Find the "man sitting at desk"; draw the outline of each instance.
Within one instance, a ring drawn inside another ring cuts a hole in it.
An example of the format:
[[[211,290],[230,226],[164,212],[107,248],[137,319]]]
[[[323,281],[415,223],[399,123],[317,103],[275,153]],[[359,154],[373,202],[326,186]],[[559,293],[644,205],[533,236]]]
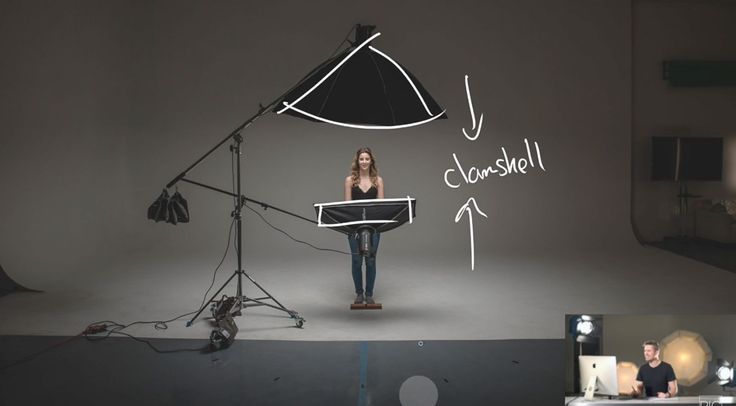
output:
[[[678,394],[678,387],[676,377],[673,369],[671,365],[659,359],[659,344],[655,341],[647,341],[643,343],[643,352],[646,363],[642,365],[639,369],[633,389],[632,396],[637,397],[641,395],[644,389],[647,397],[667,398],[674,397]]]

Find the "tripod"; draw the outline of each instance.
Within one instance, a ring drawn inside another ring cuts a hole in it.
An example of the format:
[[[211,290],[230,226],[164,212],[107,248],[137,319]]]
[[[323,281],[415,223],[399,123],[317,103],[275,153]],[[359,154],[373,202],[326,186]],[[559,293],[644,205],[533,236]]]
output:
[[[235,207],[232,215],[236,223],[236,236],[237,268],[233,273],[187,323],[187,327],[191,326],[197,318],[231,281],[237,277],[237,281],[235,301],[232,306],[231,315],[240,316],[244,308],[256,306],[267,306],[287,313],[296,323],[300,329],[305,321],[296,311],[288,309],[245,272],[242,267],[242,209],[246,201],[253,201],[241,195],[241,146],[243,139],[239,133],[235,133],[232,137],[233,143],[230,148],[231,152],[236,155],[236,180],[237,194],[187,179],[182,176],[180,180],[200,186],[235,197]],[[254,284],[266,296],[253,298],[245,295],[243,289],[243,281],[244,277]],[[266,207],[269,205],[254,201]],[[266,302],[271,300],[274,304]]]

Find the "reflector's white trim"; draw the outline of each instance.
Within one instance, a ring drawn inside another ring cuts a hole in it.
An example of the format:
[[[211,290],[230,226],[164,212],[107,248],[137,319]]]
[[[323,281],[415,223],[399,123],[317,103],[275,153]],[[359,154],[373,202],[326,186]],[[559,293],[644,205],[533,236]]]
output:
[[[383,57],[393,64],[403,75],[410,85],[415,92],[420,101],[425,109],[425,110],[430,117],[432,114],[428,108],[428,106],[413,82],[401,66],[387,55],[375,48],[369,45],[369,49]]]
[[[407,198],[407,202],[409,213],[409,221],[411,225],[413,222],[412,207],[411,203],[412,197],[411,199],[408,195]]]
[[[294,101],[290,103],[284,102],[285,107],[277,112],[277,114],[281,114],[284,111],[300,101],[308,95],[324,82],[328,78],[344,64],[357,52],[375,38],[381,35],[380,33],[376,33],[362,43],[358,46],[346,57],[341,61],[327,74],[321,79],[311,88]]]
[[[396,223],[396,220],[362,220],[358,221],[354,221],[341,223],[329,224],[318,224],[318,227],[337,227],[350,225],[363,224],[379,224]]]
[[[316,120],[331,124],[350,128],[363,129],[375,129],[379,130],[388,129],[395,129],[406,128],[421,125],[432,121],[441,117],[445,113],[445,109],[437,115],[424,120],[411,123],[389,126],[380,126],[362,125],[339,122],[320,117],[302,110],[293,106],[293,104],[288,104],[287,102],[283,102],[284,105],[293,110]]]
[[[359,205],[365,203],[388,202],[399,202],[408,201],[410,202],[416,199],[407,196],[407,198],[395,198],[373,199],[364,199],[344,201],[333,202],[321,203],[316,203],[313,205],[314,207],[323,206],[329,206],[350,204],[354,204]]]

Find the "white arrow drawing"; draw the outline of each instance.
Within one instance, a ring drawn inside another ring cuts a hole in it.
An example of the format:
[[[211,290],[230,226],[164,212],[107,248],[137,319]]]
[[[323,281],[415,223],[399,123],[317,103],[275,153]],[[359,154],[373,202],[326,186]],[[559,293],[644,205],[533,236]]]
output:
[[[459,210],[456,215],[455,219],[455,223],[458,223],[462,218],[465,212],[468,212],[469,224],[470,235],[471,253],[471,271],[475,270],[474,269],[474,242],[473,219],[473,214],[470,205],[472,203],[473,208],[481,215],[487,218],[488,216],[478,208],[478,206],[474,198],[470,197],[467,201]]]
[[[481,113],[479,122],[476,129],[476,119],[471,96],[470,91],[469,80],[469,76],[465,74],[465,86],[468,104],[470,110],[472,122],[472,130],[476,130],[475,134],[474,136],[469,136],[464,127],[462,130],[463,134],[468,140],[473,141],[477,139],[480,134],[483,122],[483,113]]]

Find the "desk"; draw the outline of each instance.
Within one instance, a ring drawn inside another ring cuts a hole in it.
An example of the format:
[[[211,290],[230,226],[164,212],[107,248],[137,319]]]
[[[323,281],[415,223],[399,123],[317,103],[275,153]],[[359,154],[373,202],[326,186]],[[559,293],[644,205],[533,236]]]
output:
[[[700,397],[696,396],[685,396],[668,399],[661,399],[653,398],[620,400],[604,398],[596,398],[591,401],[584,400],[582,396],[576,397],[565,397],[565,405],[572,406],[590,405],[593,406],[610,406],[633,405],[643,405],[641,404],[656,405],[660,404],[669,405],[708,406],[731,405],[736,403],[736,397],[724,396],[717,396],[709,395]],[[699,403],[701,399],[704,403]]]

